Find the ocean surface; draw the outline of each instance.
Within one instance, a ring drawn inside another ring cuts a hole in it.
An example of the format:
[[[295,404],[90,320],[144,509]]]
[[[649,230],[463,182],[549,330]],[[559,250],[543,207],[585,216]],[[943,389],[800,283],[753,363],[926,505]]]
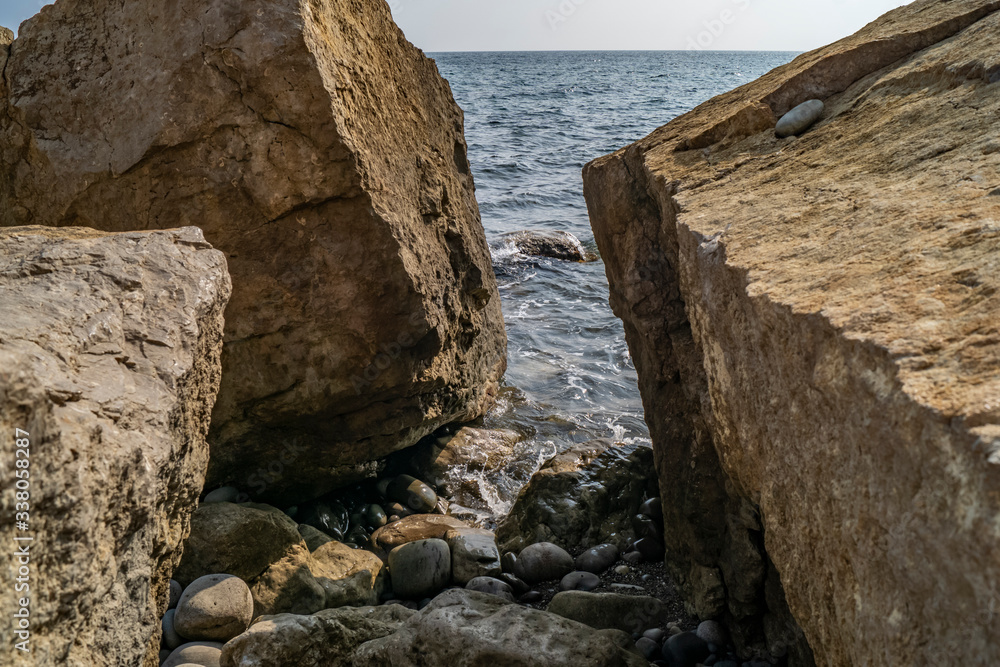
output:
[[[455,98],[465,112],[465,129],[483,222],[490,243],[509,336],[509,366],[501,399],[484,423],[489,427],[517,430],[525,439],[507,468],[486,481],[494,510],[500,514],[542,460],[578,442],[605,437],[628,443],[649,442],[634,370],[621,324],[608,305],[608,286],[602,261],[584,264],[524,256],[501,240],[504,233],[520,230],[560,230],[573,233],[589,248],[597,251],[583,196],[581,170],[586,163],[644,137],[658,127],[716,95],[738,87],[791,60],[797,54],[782,52],[674,52],[519,52],[431,53],[442,75],[450,82]]]

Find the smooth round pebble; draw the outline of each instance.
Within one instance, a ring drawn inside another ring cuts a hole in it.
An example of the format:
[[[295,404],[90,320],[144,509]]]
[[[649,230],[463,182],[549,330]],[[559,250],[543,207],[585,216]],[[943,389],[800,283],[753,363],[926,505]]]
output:
[[[465,586],[466,589],[500,597],[512,602],[514,601],[514,590],[510,585],[503,581],[492,577],[481,576],[471,579]]]
[[[635,550],[639,552],[646,561],[653,562],[658,562],[663,560],[665,553],[665,548],[662,542],[658,538],[650,537],[646,537],[636,541],[634,546]]]
[[[180,583],[175,580],[171,579],[169,583],[169,596],[168,609],[175,609],[183,592],[183,588]]]
[[[522,550],[515,563],[514,574],[527,583],[533,584],[560,579],[574,569],[574,562],[572,556],[562,548],[552,543],[546,542],[540,542],[529,546]]]
[[[656,659],[660,652],[660,646],[657,642],[645,637],[640,637],[635,643],[636,647],[645,658],[650,661]]]
[[[400,545],[391,550],[388,557],[389,572],[395,594],[405,599],[418,599],[434,595],[446,586],[451,578],[451,555],[447,542],[441,539],[434,538],[415,541]]]
[[[180,646],[171,653],[161,667],[179,667],[190,664],[200,667],[220,667],[221,651],[223,644],[216,642],[192,642]]]
[[[658,628],[651,628],[653,629],[646,630],[643,634],[643,636],[659,643],[662,643],[665,633],[662,629]]]
[[[621,576],[628,575],[632,570],[626,565],[621,565],[614,569],[615,573]]]
[[[643,557],[641,553],[637,551],[630,551],[622,556],[622,559],[631,564],[637,564],[643,562]]]
[[[576,590],[581,591],[592,591],[601,585],[601,580],[597,575],[590,572],[576,571],[568,574],[563,577],[560,582],[560,591],[567,591]]]
[[[655,497],[645,501],[639,508],[639,513],[648,517],[662,524],[663,518],[661,498]]]
[[[800,135],[810,128],[821,116],[824,110],[824,104],[821,100],[813,99],[798,105],[785,114],[776,124],[775,133],[777,137],[784,138],[795,135]]]
[[[159,651],[159,663],[163,664],[172,651],[164,649]]]
[[[176,611],[175,609],[170,609],[165,614],[161,621],[162,635],[162,640],[163,644],[167,649],[174,650],[185,642],[176,631],[174,625],[174,618]]]
[[[505,552],[501,558],[502,571],[513,574],[515,570],[515,565],[517,558],[513,552]]]
[[[207,494],[203,500],[202,504],[225,502],[236,503],[239,496],[239,491],[235,487],[229,486],[225,486],[216,489]]]
[[[431,512],[437,507],[438,498],[435,492],[425,483],[409,475],[399,475],[390,482],[387,487],[387,495],[392,499],[404,504],[416,512]]]
[[[517,597],[530,591],[530,586],[525,582],[521,580],[512,574],[504,572],[497,576],[496,578],[510,586]]]
[[[388,518],[384,509],[379,504],[371,504],[366,508],[364,518],[369,527],[373,530],[383,526],[388,522]]]
[[[617,546],[610,544],[601,544],[585,551],[576,558],[575,562],[575,566],[577,570],[598,574],[605,572],[610,567],[618,560],[619,552]]]
[[[696,635],[708,643],[718,646],[723,646],[727,644],[728,640],[728,634],[723,626],[715,620],[707,620],[700,623],[696,630]]]
[[[518,598],[518,602],[525,604],[531,604],[536,603],[541,601],[544,597],[542,593],[538,591],[530,591],[523,595]]]
[[[253,599],[249,586],[238,577],[224,574],[202,576],[192,582],[184,591],[178,604],[174,618],[174,628],[179,635],[193,640],[226,641],[242,633],[249,627],[253,614]]]

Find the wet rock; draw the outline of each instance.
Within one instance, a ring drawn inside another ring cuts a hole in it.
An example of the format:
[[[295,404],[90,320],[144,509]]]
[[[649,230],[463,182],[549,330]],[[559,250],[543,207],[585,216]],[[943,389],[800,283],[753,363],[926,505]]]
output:
[[[179,635],[189,639],[225,642],[246,630],[253,616],[254,602],[249,588],[243,580],[231,575],[208,575],[197,579],[187,586],[178,604],[174,618],[174,628]]]
[[[501,573],[500,556],[494,534],[490,531],[479,529],[451,529],[443,536],[451,551],[452,581],[457,584],[462,585],[477,577],[491,577]]]
[[[403,504],[418,513],[425,513],[433,511],[437,506],[438,498],[435,492],[425,483],[409,475],[399,475],[388,484],[386,492],[387,497]]]
[[[236,503],[238,501],[240,494],[239,490],[234,487],[229,486],[226,486],[215,489],[207,494],[201,504],[220,502]]]
[[[544,595],[541,592],[532,590],[518,597],[518,602],[522,604],[534,604],[540,602],[544,599]]]
[[[208,574],[231,574],[249,582],[260,576],[268,567],[282,559],[297,547],[305,548],[305,543],[298,531],[296,522],[283,514],[229,503],[220,502],[200,506],[192,515],[191,532],[185,543],[183,557],[173,576],[183,585]]]
[[[300,524],[297,528],[311,553],[324,544],[334,541],[333,538],[322,531],[312,526],[305,524]]]
[[[208,450],[205,434],[220,375],[220,342],[229,284],[224,255],[210,248],[197,228],[106,235],[90,229],[0,228],[0,429],[0,487],[3,491],[4,520],[0,521],[0,537],[7,546],[23,535],[14,522],[16,482],[16,428],[26,430],[31,460],[30,495],[30,528],[37,547],[32,547],[32,576],[44,577],[37,592],[32,579],[29,664],[102,664],[110,658],[129,665],[156,663],[162,612],[168,607],[169,579],[181,555],[181,544],[203,486]],[[14,591],[15,560],[4,555],[5,582],[0,589],[0,604],[13,615],[26,591]],[[7,661],[16,661],[14,623],[5,621],[0,632]],[[0,221],[14,205],[4,195],[7,166],[0,164]],[[4,115],[6,82],[0,80],[0,120]],[[8,52],[0,37],[0,61]]]
[[[667,611],[662,602],[656,598],[616,593],[597,593],[577,591],[566,591],[555,594],[546,611],[580,622],[597,629],[613,628],[630,633],[640,634],[650,627],[660,626],[666,622]]]
[[[416,613],[400,605],[387,605],[377,607],[343,608],[323,610],[312,615],[300,615],[284,614],[262,617],[246,632],[227,643],[222,652],[222,667],[304,667],[308,665],[348,665],[356,648],[365,642],[392,634],[398,630],[406,620]]]
[[[619,550],[614,544],[603,544],[588,549],[578,556],[575,561],[575,565],[578,570],[599,574],[603,573],[617,561],[619,556]]]
[[[559,587],[561,591],[591,591],[597,588],[601,585],[601,579],[596,575],[589,572],[579,572],[572,572],[566,575],[561,579]]]
[[[558,580],[573,570],[574,564],[572,557],[565,550],[554,544],[547,542],[541,542],[524,548],[518,556],[514,566],[514,574],[519,578],[529,584]]]
[[[425,539],[404,544],[395,548],[389,552],[388,564],[394,593],[402,598],[416,599],[435,594],[441,590],[448,584],[451,577],[451,563],[450,550],[447,543],[440,539]]]
[[[820,100],[813,99],[802,103],[789,111],[776,124],[775,131],[776,137],[783,138],[802,134],[816,123],[822,115],[825,107],[824,103]]]
[[[340,502],[311,502],[303,506],[302,510],[301,523],[309,525],[341,541],[349,528],[349,515],[347,509]]]
[[[569,550],[589,548],[596,544],[611,543],[624,550],[635,538],[632,520],[644,499],[657,493],[652,450],[642,445],[616,445],[604,439],[575,446],[547,461],[521,492],[509,514],[498,524],[497,535],[502,550],[517,551],[531,543],[546,541],[555,543]]]
[[[515,553],[509,551],[504,553],[501,558],[501,565],[503,572],[510,573],[514,573],[517,557]]]
[[[384,509],[380,505],[372,503],[366,507],[364,517],[367,524],[373,531],[387,524],[387,516]]]
[[[660,646],[657,642],[645,637],[641,637],[636,642],[636,647],[646,659],[651,661],[657,659],[660,654]]]
[[[642,555],[643,559],[649,562],[658,562],[663,560],[665,553],[665,547],[663,543],[660,539],[653,537],[645,537],[636,541],[633,548]]]
[[[556,259],[581,262],[597,261],[597,255],[587,250],[576,236],[571,233],[563,231],[547,231],[525,230],[506,234],[502,237],[504,241],[513,245],[523,254],[531,256],[547,257]]]
[[[510,586],[514,592],[515,596],[519,597],[529,592],[531,587],[525,582],[510,573],[502,573],[496,577]]]
[[[470,529],[468,525],[461,521],[450,516],[418,514],[406,517],[385,526],[375,531],[372,535],[372,543],[381,550],[389,551],[396,547],[409,542],[432,538],[443,539],[448,530],[457,529]]]
[[[223,644],[216,642],[189,642],[172,651],[161,667],[181,667],[188,664],[204,667],[220,667],[221,651]]]
[[[470,580],[465,586],[466,589],[500,597],[511,602],[515,600],[515,594],[514,590],[508,583],[492,577],[482,576]]]
[[[639,514],[649,517],[660,525],[662,526],[663,518],[662,503],[660,497],[655,497],[647,500],[640,505],[639,510]]]
[[[597,631],[577,623],[542,611],[526,608],[497,597],[467,590],[450,590],[438,596],[394,634],[365,643],[357,650],[354,660],[355,667],[415,667],[419,664],[468,666],[479,665],[519,665],[525,667],[577,667],[581,665],[601,665],[605,667],[647,667],[647,661],[636,652],[630,637],[617,631]]]

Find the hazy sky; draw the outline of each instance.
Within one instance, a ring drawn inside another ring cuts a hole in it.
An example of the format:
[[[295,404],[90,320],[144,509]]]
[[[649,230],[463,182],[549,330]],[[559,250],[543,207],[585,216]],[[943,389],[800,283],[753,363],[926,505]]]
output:
[[[727,50],[810,50],[848,35],[890,9],[907,3],[892,0],[658,0],[388,0],[394,14],[410,41],[427,51],[463,50],[634,49],[664,50],[697,48]],[[41,0],[0,0],[0,24],[14,29],[46,3]]]

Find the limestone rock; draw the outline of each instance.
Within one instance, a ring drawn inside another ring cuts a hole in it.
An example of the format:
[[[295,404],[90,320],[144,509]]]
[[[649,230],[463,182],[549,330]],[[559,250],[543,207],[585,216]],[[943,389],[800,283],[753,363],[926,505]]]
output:
[[[563,591],[555,595],[547,607],[547,611],[582,623],[596,629],[618,629],[632,634],[641,633],[650,628],[661,626],[667,622],[668,611],[660,600],[647,596],[638,596],[615,593],[596,593],[581,591]]]
[[[211,574],[231,574],[251,583],[273,564],[281,560],[300,547],[305,548],[305,544],[298,531],[296,522],[283,514],[225,502],[204,504],[193,513],[190,534],[185,544],[183,558],[173,577],[185,586],[199,577]]]
[[[571,233],[563,231],[539,230],[525,230],[505,234],[503,238],[505,242],[514,246],[522,253],[529,256],[547,257],[557,259],[581,262],[597,261],[597,255],[587,250],[576,236]]]
[[[602,543],[613,543],[623,551],[635,537],[632,518],[645,498],[659,495],[651,448],[639,445],[617,445],[605,440],[596,440],[570,448],[547,461],[520,493],[510,513],[499,523],[497,535],[503,551],[517,551],[534,542],[552,542],[568,550],[589,548]]]
[[[393,634],[365,643],[356,651],[353,664],[359,667],[415,667],[419,665],[447,665],[457,667],[478,667],[484,665],[517,665],[525,667],[575,667],[579,665],[600,665],[610,667],[646,667],[649,663],[635,651],[630,636],[615,630],[596,631],[589,627],[549,613],[523,607],[494,596],[467,590],[450,590],[440,595]]]
[[[257,499],[313,496],[367,472],[374,461],[414,443],[446,423],[476,419],[490,405],[505,367],[506,340],[497,289],[466,155],[462,114],[433,62],[405,40],[382,0],[188,0],[123,4],[106,0],[60,0],[24,23],[11,48],[0,93],[0,125],[5,165],[0,176],[0,224],[86,225],[113,231],[197,225],[227,255],[235,289],[226,314],[223,382],[212,421],[209,488],[229,483]]]
[[[944,656],[956,665],[1000,661],[996,618],[990,615],[1000,574],[1000,411],[1000,199],[988,195],[1000,182],[1000,148],[994,128],[1000,101],[989,81],[999,64],[1000,2],[981,0],[942,3],[920,0],[886,15],[845,40],[802,56],[746,86],[708,102],[629,147],[587,165],[584,175],[587,201],[610,281],[612,306],[624,322],[653,438],[666,524],[669,570],[689,597],[701,579],[706,596],[723,596],[717,612],[738,646],[786,650],[793,664],[826,664],[936,664]],[[808,98],[825,101],[825,122],[790,144],[774,138],[774,119]]]
[[[149,233],[106,234],[87,229],[28,228],[0,229],[0,426],[6,436],[0,439],[0,512],[0,536],[12,554],[15,535],[30,536],[31,636],[31,664],[157,665],[162,614],[168,607],[170,573],[177,564],[193,507],[203,487],[209,449],[204,438],[220,376],[222,315],[230,289],[224,256],[210,247],[196,228]],[[0,603],[12,614],[19,608],[14,557],[6,558]],[[17,530],[15,521],[16,481],[27,481],[30,507],[28,532]],[[27,432],[29,468],[15,467],[16,428]],[[0,623],[0,641],[12,652],[15,641],[13,622]],[[27,480],[15,471],[29,470]]]
[[[382,550],[389,551],[396,547],[409,542],[424,539],[442,539],[449,530],[471,528],[459,519],[444,515],[421,515],[409,516],[378,529],[372,535],[372,543]]]
[[[311,557],[308,549],[302,546],[296,546],[279,560],[273,563],[258,577],[251,579],[251,586],[254,609],[254,617],[284,613],[301,614],[310,614],[326,608],[326,592],[310,570]]]
[[[416,613],[399,605],[387,605],[378,607],[345,608],[325,610],[308,616],[285,614],[261,617],[246,632],[227,643],[222,650],[221,667],[302,667],[308,665],[350,665],[353,651],[364,642],[383,637],[396,631],[409,618]]]

